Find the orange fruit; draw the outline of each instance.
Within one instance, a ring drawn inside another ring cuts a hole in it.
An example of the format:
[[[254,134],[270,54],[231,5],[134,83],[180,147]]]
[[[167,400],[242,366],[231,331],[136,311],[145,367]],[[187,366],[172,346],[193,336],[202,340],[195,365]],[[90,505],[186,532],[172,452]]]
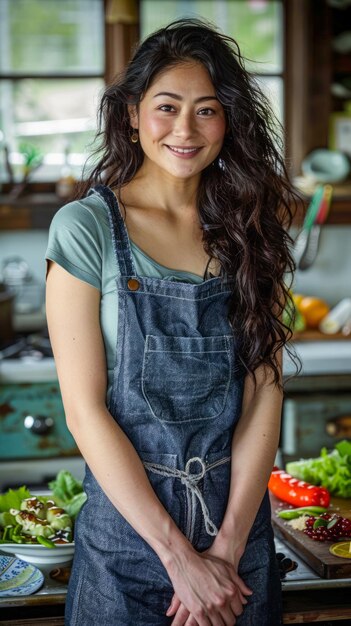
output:
[[[296,293],[298,294],[294,293],[293,292],[292,297],[294,302],[297,308],[300,304],[303,298],[305,297],[307,297],[302,294]]]
[[[300,301],[298,305],[297,305],[300,312],[303,316],[305,320],[307,328],[314,329],[318,328],[319,325],[323,318],[329,313],[330,309],[328,305],[324,300],[314,297],[308,296],[304,296]]]
[[[344,542],[334,543],[329,549],[330,553],[337,557],[351,559],[351,541],[348,541]]]

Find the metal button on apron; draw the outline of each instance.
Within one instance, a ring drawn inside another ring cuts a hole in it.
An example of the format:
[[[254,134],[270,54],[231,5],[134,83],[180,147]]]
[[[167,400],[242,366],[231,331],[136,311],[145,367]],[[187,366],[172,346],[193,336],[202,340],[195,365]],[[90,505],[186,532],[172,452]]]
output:
[[[140,286],[140,284],[138,280],[133,278],[128,280],[127,285],[129,289],[129,290],[134,291],[138,290]]]

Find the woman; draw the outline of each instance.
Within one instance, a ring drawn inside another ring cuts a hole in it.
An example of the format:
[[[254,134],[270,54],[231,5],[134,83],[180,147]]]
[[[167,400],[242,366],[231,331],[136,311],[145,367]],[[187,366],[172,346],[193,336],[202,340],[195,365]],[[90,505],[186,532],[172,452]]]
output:
[[[76,550],[67,601],[66,624],[85,626],[105,625],[276,626],[281,623],[280,593],[266,488],[278,444],[281,407],[281,351],[287,333],[279,318],[288,296],[283,273],[293,268],[284,227],[289,220],[290,191],[283,164],[273,140],[267,102],[246,73],[236,43],[199,20],[179,20],[153,34],[140,45],[122,77],[106,89],[101,102],[101,153],[79,200],[62,207],[53,220],[48,244],[47,316],[68,425],[87,463],[84,485],[88,498],[80,513],[75,528]]]

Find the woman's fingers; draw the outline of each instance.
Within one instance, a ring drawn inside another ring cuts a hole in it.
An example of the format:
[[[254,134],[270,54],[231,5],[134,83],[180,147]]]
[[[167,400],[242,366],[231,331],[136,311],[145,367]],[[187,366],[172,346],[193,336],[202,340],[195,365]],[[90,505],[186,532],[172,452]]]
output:
[[[185,626],[186,623],[188,625],[188,619],[190,614],[189,612],[184,605],[180,603],[180,605],[175,616],[175,617],[172,622],[172,626]],[[197,626],[196,622],[194,622],[194,626]]]
[[[235,579],[234,581],[240,591],[243,595],[244,596],[251,596],[253,592],[244,582],[236,573]]]
[[[172,598],[171,603],[166,612],[166,615],[169,616],[175,615],[181,604],[181,603],[177,595],[175,593]]]
[[[211,626],[235,626],[237,617],[243,612],[245,604],[247,604],[247,600],[242,595],[239,589],[235,589],[232,599],[228,599],[228,602],[222,601],[215,606],[211,605],[204,608],[203,613],[199,613],[196,617],[189,612],[183,604],[179,600],[175,593],[170,606],[171,610],[167,611],[167,615],[176,614],[172,622],[172,626],[201,626],[204,624],[211,624]],[[177,606],[177,610],[171,611],[175,606]]]
[[[237,616],[241,614],[246,601],[244,596],[252,593],[237,574],[232,564],[218,557],[190,552],[185,562],[182,553],[170,562],[168,570],[175,592],[167,612],[167,616],[174,616],[171,626],[235,626]]]

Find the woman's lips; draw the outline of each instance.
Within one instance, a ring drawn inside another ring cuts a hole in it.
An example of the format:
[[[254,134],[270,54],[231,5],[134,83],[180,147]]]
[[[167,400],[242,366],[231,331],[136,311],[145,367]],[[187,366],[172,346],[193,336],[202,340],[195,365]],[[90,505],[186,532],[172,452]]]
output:
[[[194,147],[182,147],[166,145],[167,148],[176,156],[182,158],[191,158],[196,155],[198,154],[201,149],[202,148]]]

